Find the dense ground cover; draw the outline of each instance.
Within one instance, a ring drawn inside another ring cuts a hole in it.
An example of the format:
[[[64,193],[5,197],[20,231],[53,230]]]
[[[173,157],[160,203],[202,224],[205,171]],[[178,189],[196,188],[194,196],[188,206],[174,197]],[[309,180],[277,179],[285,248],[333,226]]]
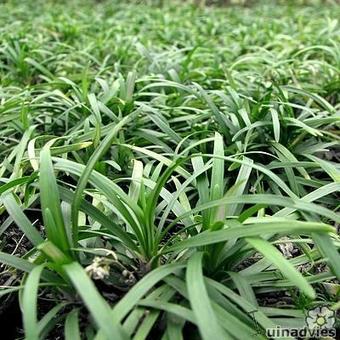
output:
[[[53,338],[65,334],[66,339],[159,339],[232,339],[265,338],[263,330],[279,325],[291,327],[303,326],[306,311],[321,304],[338,311],[340,267],[338,225],[340,175],[338,162],[339,134],[339,102],[340,30],[336,18],[340,16],[340,6],[292,6],[259,5],[249,8],[199,8],[178,3],[163,6],[73,0],[65,2],[8,1],[0,5],[0,249],[1,320],[15,319],[10,338]],[[17,295],[22,315],[22,324],[14,313]]]

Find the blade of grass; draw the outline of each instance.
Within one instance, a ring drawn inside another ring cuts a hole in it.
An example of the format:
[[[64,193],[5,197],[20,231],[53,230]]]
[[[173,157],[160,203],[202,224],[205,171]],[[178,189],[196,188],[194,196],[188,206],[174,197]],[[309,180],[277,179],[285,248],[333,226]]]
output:
[[[227,335],[222,328],[219,323],[210,301],[204,282],[202,268],[202,263],[203,253],[196,253],[189,259],[186,272],[186,280],[190,304],[195,316],[200,333],[204,340],[219,339],[227,339]]]
[[[86,274],[84,270],[77,262],[74,262],[63,266],[64,269],[78,293],[87,307],[99,328],[101,329],[108,339],[113,338],[121,340],[127,339],[127,337],[121,326],[114,322],[115,319],[112,316],[110,307],[99,293],[93,282],[91,280]]]
[[[43,242],[43,239],[40,234],[37,230],[32,224],[23,212],[12,194],[8,193],[9,194],[1,195],[1,199],[7,211],[17,225],[34,246],[36,246]]]
[[[41,205],[44,223],[48,239],[58,247],[66,254],[70,254],[70,246],[66,231],[64,222],[60,206],[60,199],[55,176],[53,167],[49,148],[47,146],[42,149],[40,156],[40,179],[39,183],[40,187]]]
[[[72,203],[72,233],[73,243],[76,247],[78,240],[78,220],[79,208],[81,203],[82,195],[86,187],[89,178],[91,173],[97,162],[103,155],[111,145],[113,140],[121,129],[139,113],[139,111],[136,111],[131,114],[125,117],[118,123],[115,126],[110,132],[103,140],[95,151],[92,155],[86,167],[80,177],[78,181],[75,193],[74,200]]]
[[[40,277],[44,268],[44,265],[39,265],[32,269],[28,276],[23,290],[22,299],[22,305],[23,323],[25,334],[25,338],[31,340],[39,338],[39,328],[37,316],[37,306],[38,292]]]
[[[69,312],[66,318],[65,323],[64,332],[65,336],[65,340],[81,340],[81,337],[79,327],[79,320],[78,315],[79,313],[77,309],[74,309],[70,312]]]
[[[305,279],[302,275],[289,261],[285,259],[279,251],[272,245],[268,242],[262,239],[258,238],[247,238],[246,241],[258,251],[264,255],[268,259],[272,262],[274,266],[278,268],[288,280],[295,284],[297,287],[309,297],[313,299],[316,297],[315,291],[309,283]]]

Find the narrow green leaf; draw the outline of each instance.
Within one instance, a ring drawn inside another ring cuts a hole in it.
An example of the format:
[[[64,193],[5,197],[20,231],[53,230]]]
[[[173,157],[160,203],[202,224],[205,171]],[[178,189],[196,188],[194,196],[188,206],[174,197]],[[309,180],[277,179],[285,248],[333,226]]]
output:
[[[336,183],[340,183],[340,171],[336,168],[335,164],[332,164],[332,163],[325,160],[319,158],[313,155],[306,155],[306,157],[307,157],[318,164]]]
[[[82,267],[76,262],[74,262],[63,266],[64,269],[92,316],[99,328],[101,329],[108,339],[113,338],[119,340],[125,340],[127,337],[121,326],[117,324],[112,316],[110,307],[99,293],[91,279],[87,275]]]
[[[54,172],[49,148],[47,146],[42,149],[40,156],[40,197],[42,212],[46,231],[48,239],[64,252],[68,255],[70,251],[70,247],[65,227],[60,205],[60,201],[58,189]]]
[[[217,317],[212,307],[204,282],[202,268],[202,261],[203,253],[196,253],[192,256],[191,256],[188,262],[186,274],[186,281],[190,304],[195,316],[200,333],[204,340],[219,339],[226,339],[226,334],[218,322]]]
[[[30,176],[26,176],[9,181],[6,183],[0,186],[0,196],[8,190],[16,186],[23,184],[25,184],[32,181],[37,177],[36,173],[35,173]]]
[[[298,270],[287,260],[283,256],[275,247],[268,242],[262,239],[258,238],[247,238],[246,241],[258,251],[264,255],[268,259],[272,262],[272,264],[280,270],[286,278],[294,284],[303,292],[308,296],[313,299],[316,297],[315,291]]]
[[[274,222],[269,222],[258,224],[246,225],[239,228],[231,228],[214,231],[207,231],[194,236],[170,247],[164,249],[163,252],[165,253],[173,251],[179,251],[194,247],[198,247],[225,241],[237,238],[249,237],[253,236],[271,234],[287,234],[291,233],[295,234],[304,233],[311,233],[315,232],[322,233],[334,232],[334,228],[325,224],[312,222],[304,222],[288,220],[285,222],[280,221]]]
[[[51,322],[53,322],[57,315],[67,304],[68,303],[62,302],[60,303],[59,303],[51,309],[40,319],[38,323],[39,333],[40,334],[48,327]]]
[[[228,272],[228,273],[231,277],[237,289],[242,297],[254,306],[257,307],[258,305],[254,292],[251,286],[247,281],[245,277],[244,277],[238,273],[234,272]]]
[[[73,309],[67,316],[65,321],[65,325],[64,330],[65,340],[81,340],[81,336],[79,328],[79,324],[78,311],[77,309]]]
[[[23,212],[12,194],[8,193],[9,194],[1,195],[1,199],[8,213],[12,218],[17,225],[25,235],[32,243],[35,247],[36,246],[44,241],[40,234],[37,230],[32,224]]]
[[[222,198],[224,193],[224,159],[219,157],[224,157],[224,145],[222,136],[216,132],[215,135],[213,155],[214,155],[213,161],[211,178],[210,185],[210,200],[216,200]],[[210,214],[210,224],[213,224],[216,220],[216,213],[217,209],[212,207]]]
[[[276,142],[279,143],[280,137],[280,124],[278,112],[275,109],[271,108],[270,107],[270,111],[272,119],[273,125],[273,129],[274,137]]]
[[[23,323],[25,334],[25,339],[30,340],[35,340],[39,339],[39,328],[37,316],[37,304],[38,292],[40,277],[45,265],[39,265],[34,268],[30,273],[27,278],[23,291],[22,300],[22,307]]]
[[[322,253],[331,269],[339,280],[340,280],[340,256],[338,250],[334,244],[332,240],[328,235],[312,233],[312,237],[316,244],[320,252],[321,253]]]
[[[114,320],[120,322],[130,311],[149,290],[158,282],[170,274],[182,269],[185,266],[181,264],[168,264],[160,267],[154,270],[149,273],[141,280],[117,303],[113,309],[111,314]]]
[[[72,232],[73,242],[76,247],[78,236],[78,219],[79,209],[81,202],[83,192],[85,189],[89,178],[91,173],[97,162],[104,154],[111,145],[113,140],[117,134],[123,127],[123,126],[134,118],[139,111],[135,111],[135,112],[125,117],[118,123],[114,127],[110,132],[104,139],[97,148],[92,155],[86,167],[81,175],[77,184],[73,203],[72,204]]]
[[[150,307],[156,309],[162,310],[164,311],[175,315],[194,324],[198,323],[197,322],[196,318],[193,312],[189,309],[180,305],[173,303],[165,302],[156,300],[148,299],[144,299],[139,302],[139,306]]]

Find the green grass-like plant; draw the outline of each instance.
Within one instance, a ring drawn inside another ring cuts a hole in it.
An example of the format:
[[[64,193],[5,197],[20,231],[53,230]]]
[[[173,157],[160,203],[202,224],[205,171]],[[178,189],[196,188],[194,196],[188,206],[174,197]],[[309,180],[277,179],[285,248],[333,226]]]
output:
[[[63,337],[68,340],[85,339],[265,339],[265,329],[278,327],[303,327],[306,312],[321,303],[338,312],[340,267],[339,208],[340,171],[338,163],[339,131],[339,6],[315,2],[309,6],[260,3],[249,7],[200,7],[176,1],[167,3],[79,0],[57,1],[5,1],[0,5],[0,299],[4,305],[18,294],[23,332],[17,331],[16,338],[37,339]],[[14,250],[9,245],[14,234],[20,240]]]

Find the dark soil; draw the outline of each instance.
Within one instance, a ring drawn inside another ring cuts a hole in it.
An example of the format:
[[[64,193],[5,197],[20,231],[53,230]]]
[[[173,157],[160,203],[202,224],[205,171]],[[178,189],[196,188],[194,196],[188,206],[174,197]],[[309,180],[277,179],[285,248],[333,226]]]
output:
[[[0,338],[3,340],[19,339],[23,337],[22,330],[22,322],[21,313],[18,300],[17,293],[11,294],[0,297],[0,327],[2,331]],[[25,254],[31,247],[30,242],[18,228],[14,226],[10,226],[3,235],[0,245],[0,250],[9,254],[15,255],[19,257]],[[17,285],[22,273],[8,268],[4,265],[0,263],[0,286],[6,287]]]
[[[18,301],[17,294],[13,294],[4,299],[3,297],[1,300],[1,306],[5,306],[0,313],[0,327],[2,331],[1,334],[1,340],[11,340],[18,339],[22,338],[22,324],[21,313]]]

